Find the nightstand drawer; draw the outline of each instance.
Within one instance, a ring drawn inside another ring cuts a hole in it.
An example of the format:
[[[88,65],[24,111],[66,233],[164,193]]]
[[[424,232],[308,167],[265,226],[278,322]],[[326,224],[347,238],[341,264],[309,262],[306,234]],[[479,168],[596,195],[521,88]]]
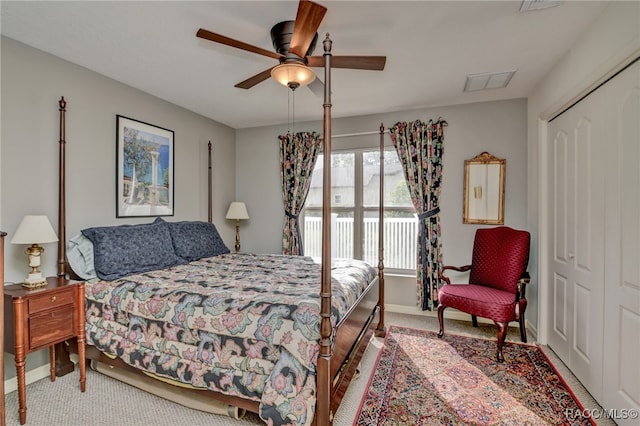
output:
[[[71,307],[55,310],[41,315],[33,316],[29,319],[29,348],[32,349],[42,345],[49,346],[54,342],[61,341],[75,336],[74,321],[74,310],[72,305]]]
[[[60,307],[66,305],[72,305],[74,302],[74,293],[71,291],[66,291],[53,294],[45,294],[37,296],[33,296],[28,299],[28,312],[30,315],[36,313]]]

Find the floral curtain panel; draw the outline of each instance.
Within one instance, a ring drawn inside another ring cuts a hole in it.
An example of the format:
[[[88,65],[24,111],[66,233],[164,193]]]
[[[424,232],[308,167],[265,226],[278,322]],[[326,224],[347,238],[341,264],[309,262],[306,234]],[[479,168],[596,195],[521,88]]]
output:
[[[417,259],[417,287],[418,299],[423,310],[434,310],[438,303],[439,274],[442,264],[442,255],[439,200],[441,191],[443,158],[443,128],[447,123],[441,120],[425,122],[419,120],[411,122],[399,122],[389,129],[391,138],[402,165],[413,204],[418,214],[419,223]]]
[[[283,255],[304,255],[299,222],[299,215],[303,208],[310,186],[312,173],[321,147],[322,138],[317,132],[300,132],[292,134],[280,135],[280,157],[283,200],[285,213],[283,235]]]

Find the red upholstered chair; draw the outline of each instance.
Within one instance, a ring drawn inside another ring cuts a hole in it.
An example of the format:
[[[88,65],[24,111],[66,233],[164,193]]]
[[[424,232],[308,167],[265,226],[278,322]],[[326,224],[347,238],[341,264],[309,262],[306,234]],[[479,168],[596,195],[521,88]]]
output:
[[[477,327],[477,316],[493,320],[498,329],[497,348],[497,362],[504,362],[502,348],[507,332],[509,321],[519,321],[522,342],[526,342],[526,333],[524,319],[524,314],[527,304],[525,293],[526,284],[530,281],[527,270],[530,242],[530,233],[503,226],[494,228],[478,229],[475,236],[471,265],[459,267],[444,265],[439,276],[445,283],[439,291],[438,317],[440,328],[438,337],[444,336],[443,313],[448,306],[472,315],[473,325]],[[470,271],[469,284],[451,284],[450,279],[443,274],[447,269],[461,272]]]

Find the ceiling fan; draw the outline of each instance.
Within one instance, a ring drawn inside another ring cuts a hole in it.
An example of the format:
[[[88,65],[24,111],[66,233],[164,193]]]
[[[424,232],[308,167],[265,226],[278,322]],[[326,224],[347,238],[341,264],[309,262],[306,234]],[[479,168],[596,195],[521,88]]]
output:
[[[245,43],[201,28],[197,33],[197,37],[276,59],[280,63],[234,85],[239,88],[248,89],[264,81],[272,76],[282,84],[294,90],[299,87],[309,84],[315,79],[315,74],[309,67],[324,67],[324,56],[310,56],[313,52],[318,37],[317,30],[328,8],[311,1],[305,0],[300,0],[295,21],[283,21],[273,26],[271,30],[271,36],[275,52]],[[331,56],[331,68],[341,68],[371,70],[383,70],[386,62],[386,56]],[[315,93],[323,93],[323,84],[316,79],[314,88],[310,86]]]

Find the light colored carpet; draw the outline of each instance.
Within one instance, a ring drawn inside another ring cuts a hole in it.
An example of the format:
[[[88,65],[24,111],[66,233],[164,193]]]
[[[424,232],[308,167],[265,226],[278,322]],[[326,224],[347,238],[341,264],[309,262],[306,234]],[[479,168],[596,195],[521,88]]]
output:
[[[58,378],[54,383],[45,378],[27,386],[27,426],[40,426],[65,425],[72,426],[98,425],[111,426],[182,426],[243,426],[263,424],[257,415],[249,413],[241,420],[206,413],[184,407],[147,393],[88,369],[87,374],[87,389],[85,393],[80,393],[77,372]],[[383,340],[374,338],[365,352],[361,364],[361,376],[351,384],[335,417],[334,424],[338,426],[351,426],[358,411],[360,400],[365,389]],[[548,356],[585,408],[600,408],[553,352],[543,347]],[[391,313],[386,313],[386,323],[421,329],[438,330],[437,318]],[[445,324],[445,332],[495,338],[495,328],[481,324],[476,330],[467,322],[447,320]],[[17,391],[6,395],[6,422],[8,426],[19,425]],[[519,341],[518,329],[511,328],[507,340]],[[598,425],[613,425],[616,423],[602,421]]]

